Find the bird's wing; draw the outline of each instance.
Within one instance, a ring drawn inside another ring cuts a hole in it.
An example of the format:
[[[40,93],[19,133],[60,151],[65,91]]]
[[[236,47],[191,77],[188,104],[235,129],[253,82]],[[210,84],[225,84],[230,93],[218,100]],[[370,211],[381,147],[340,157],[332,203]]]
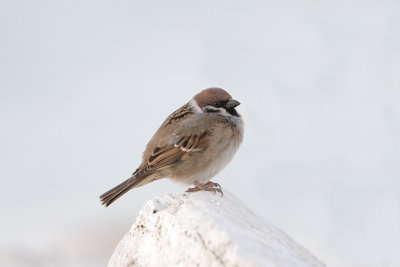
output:
[[[187,103],[177,110],[170,115],[164,122],[162,126],[165,128],[168,128],[181,121],[193,115],[192,109],[189,103]]]
[[[194,113],[189,103],[176,110],[170,115],[161,126],[147,145],[142,159],[142,163],[134,174],[137,177],[144,177],[155,171],[168,168],[183,160],[193,153],[197,153],[203,151],[208,147],[214,126],[220,123],[224,120],[221,116],[214,116],[203,114],[198,114]]]
[[[202,131],[197,134],[183,135],[174,134],[169,138],[177,141],[163,145],[159,145],[155,147],[147,157],[145,156],[141,165],[135,174],[135,176],[141,176],[149,174],[157,170],[161,170],[165,169],[174,165],[178,162],[185,159],[192,153],[200,152],[204,150],[207,146],[207,141],[209,133],[207,130]]]

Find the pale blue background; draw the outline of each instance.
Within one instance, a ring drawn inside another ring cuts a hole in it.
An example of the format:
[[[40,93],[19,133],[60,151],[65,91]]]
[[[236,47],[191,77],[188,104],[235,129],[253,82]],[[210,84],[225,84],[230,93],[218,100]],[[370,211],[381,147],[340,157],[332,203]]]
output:
[[[244,144],[233,161],[216,180],[258,213],[285,231],[330,266],[400,266],[400,4],[399,0],[353,1],[303,0],[295,1],[8,1],[0,0],[0,151],[1,173],[0,202],[0,266],[104,266],[118,241],[129,228],[145,201],[165,192],[182,192],[185,188],[165,180],[134,190],[107,209],[100,206],[97,196],[128,177],[137,166],[146,143],[167,115],[189,100],[195,93],[208,86],[221,86],[243,103],[239,108],[247,124]]]

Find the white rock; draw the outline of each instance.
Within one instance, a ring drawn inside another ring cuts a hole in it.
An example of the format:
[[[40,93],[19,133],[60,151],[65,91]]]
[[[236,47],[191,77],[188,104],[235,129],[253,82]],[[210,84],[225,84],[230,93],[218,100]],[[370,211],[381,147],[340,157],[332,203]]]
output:
[[[207,192],[162,195],[146,203],[140,212],[136,222],[120,242],[108,264],[108,267],[147,266],[282,266],[286,267],[295,266],[326,266],[284,233],[262,218],[256,215],[230,193],[224,190],[224,196]]]

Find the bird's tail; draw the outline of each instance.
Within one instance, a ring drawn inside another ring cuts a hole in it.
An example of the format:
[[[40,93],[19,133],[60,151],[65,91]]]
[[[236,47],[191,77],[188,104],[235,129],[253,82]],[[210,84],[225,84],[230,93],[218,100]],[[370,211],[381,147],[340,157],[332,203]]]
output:
[[[148,177],[137,177],[135,176],[136,172],[132,175],[132,177],[111,189],[100,196],[100,200],[102,204],[106,207],[107,207],[116,200],[131,189],[141,186],[148,183],[149,182],[147,178]]]

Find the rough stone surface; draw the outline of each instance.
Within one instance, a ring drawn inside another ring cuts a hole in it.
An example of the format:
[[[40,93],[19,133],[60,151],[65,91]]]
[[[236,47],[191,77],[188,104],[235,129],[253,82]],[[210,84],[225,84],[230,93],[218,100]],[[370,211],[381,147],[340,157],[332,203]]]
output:
[[[230,193],[225,191],[224,196],[207,192],[203,192],[176,194],[167,194],[157,197],[146,203],[129,232],[121,240],[108,264],[108,267],[147,266],[278,266],[286,267],[295,266],[326,266],[309,252],[295,242],[283,232],[255,214]]]

